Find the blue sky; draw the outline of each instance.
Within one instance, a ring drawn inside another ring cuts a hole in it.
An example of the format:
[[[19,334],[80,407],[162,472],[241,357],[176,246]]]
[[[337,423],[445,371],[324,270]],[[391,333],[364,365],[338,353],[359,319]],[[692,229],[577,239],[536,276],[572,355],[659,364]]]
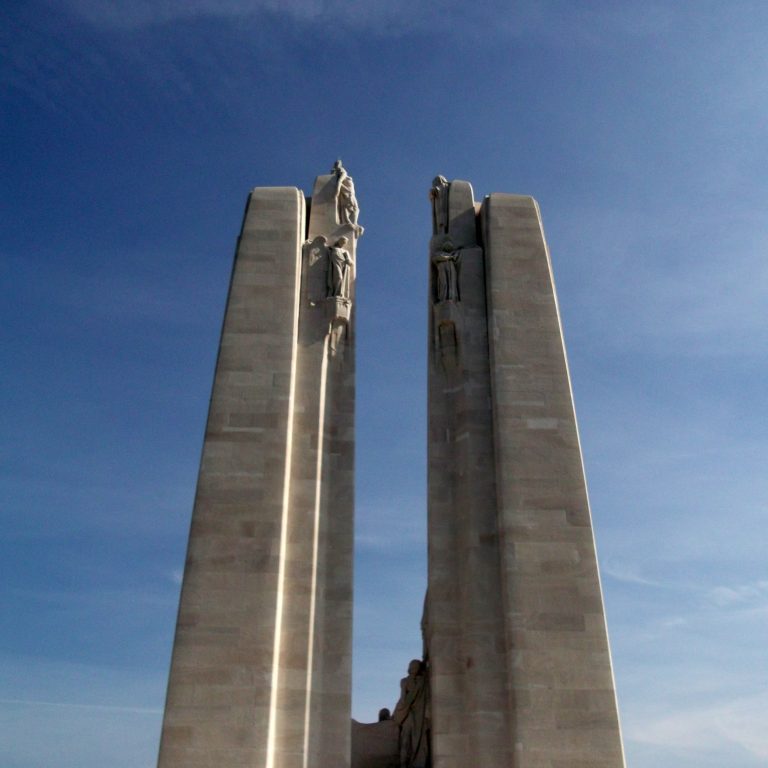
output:
[[[768,237],[768,4],[761,2],[357,2],[310,0],[41,1],[4,3],[0,12],[0,144],[2,148],[0,258],[0,515],[0,763],[7,768],[151,768],[155,759],[186,538],[230,264],[247,193],[252,186],[295,185],[305,189],[340,156],[355,178],[365,233],[358,250],[358,449],[354,715],[366,721],[395,700],[399,677],[420,647],[418,625],[425,582],[425,382],[428,189],[434,174],[471,180],[477,198],[494,191],[533,194],[541,205],[558,288],[592,504],[629,768],[751,768],[768,764],[768,682],[767,455]]]

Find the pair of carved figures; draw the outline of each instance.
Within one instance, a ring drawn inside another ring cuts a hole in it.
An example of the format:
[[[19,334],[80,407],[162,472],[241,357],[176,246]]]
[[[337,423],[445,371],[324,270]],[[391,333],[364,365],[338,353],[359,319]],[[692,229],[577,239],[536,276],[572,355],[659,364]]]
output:
[[[310,258],[310,265],[322,260],[327,264],[326,273],[326,298],[338,298],[348,301],[352,298],[350,290],[354,267],[352,256],[346,246],[349,240],[344,236],[337,238],[330,246],[326,237],[321,235],[310,242],[308,240],[305,246],[309,248]]]
[[[349,241],[345,236],[337,237],[330,245],[327,238],[321,235],[306,244],[310,254],[310,265],[322,259],[327,264],[326,281],[326,298],[343,299],[346,303],[351,300],[351,285],[354,269],[354,263],[350,252],[346,247]],[[336,160],[330,174],[335,178],[335,199],[337,223],[351,227],[353,237],[359,237],[364,230],[357,223],[359,208],[355,194],[354,181],[343,166],[341,160]]]
[[[418,659],[413,659],[408,666],[408,676],[400,680],[401,694],[391,718],[399,725],[399,746],[400,768],[426,768],[429,764],[429,732],[430,718],[429,691],[426,664]]]

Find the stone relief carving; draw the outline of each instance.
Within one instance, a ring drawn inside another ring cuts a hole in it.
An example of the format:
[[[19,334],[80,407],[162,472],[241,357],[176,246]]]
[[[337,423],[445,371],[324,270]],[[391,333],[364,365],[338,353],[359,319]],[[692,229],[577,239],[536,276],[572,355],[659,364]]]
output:
[[[302,249],[304,265],[305,296],[311,306],[315,306],[326,299],[328,295],[327,282],[328,284],[329,252],[327,237],[319,235],[310,240],[305,240]]]
[[[359,208],[355,193],[354,181],[343,166],[341,159],[335,162],[331,172],[336,178],[336,194],[337,216],[339,224],[349,224],[352,228],[356,237],[362,236],[364,229],[358,225]]]
[[[354,265],[350,253],[345,247],[348,242],[347,237],[340,237],[328,250],[327,294],[329,298],[350,299],[350,283]]]
[[[449,235],[450,216],[449,199],[452,184],[443,176],[438,174],[433,180],[429,195],[432,209],[433,234],[430,243],[430,261],[432,268],[433,329],[435,349],[445,372],[451,375],[460,367],[460,346],[459,339],[462,315],[460,300],[460,270],[462,258],[462,238],[457,246],[454,236]],[[465,234],[460,226],[459,238]],[[474,217],[474,208],[470,211]]]
[[[308,263],[311,268],[319,261],[327,257],[328,253],[327,240],[325,236],[320,235],[311,240],[305,240],[304,247],[308,255]]]
[[[433,222],[433,234],[448,234],[449,215],[448,199],[450,184],[444,176],[438,175],[433,180],[429,195],[432,206]]]
[[[315,303],[324,296],[328,299],[338,299],[349,304],[351,300],[351,281],[353,276],[354,262],[349,250],[345,247],[349,242],[347,238],[342,236],[336,239],[333,245],[329,246],[327,237],[320,235],[310,241],[306,241],[303,247],[307,264],[309,270],[324,270],[325,278],[325,293],[318,296],[316,290],[310,290],[308,297],[311,303]]]
[[[431,261],[435,268],[435,290],[434,295],[436,303],[447,301],[459,301],[459,284],[458,280],[461,251],[456,249],[450,239],[446,238],[442,243],[433,250]]]
[[[401,680],[401,694],[392,716],[400,728],[399,742],[400,768],[426,768],[429,762],[429,734],[430,720],[429,689],[426,664],[418,659],[413,659],[408,666],[408,676]]]
[[[354,275],[354,261],[350,251],[346,247],[349,241],[346,237],[337,237],[331,245],[324,235],[319,235],[311,240],[304,241],[303,250],[305,263],[306,297],[311,307],[323,307],[328,321],[329,347],[332,357],[343,348],[342,342],[347,336],[347,328],[352,312],[352,282]]]

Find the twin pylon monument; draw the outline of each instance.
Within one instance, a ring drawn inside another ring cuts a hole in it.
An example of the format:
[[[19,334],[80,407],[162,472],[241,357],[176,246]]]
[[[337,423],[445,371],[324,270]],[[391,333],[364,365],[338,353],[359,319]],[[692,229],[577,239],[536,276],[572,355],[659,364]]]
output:
[[[297,188],[256,188],[250,194],[237,247],[216,368],[190,532],[160,746],[158,768],[623,768],[624,760],[587,493],[551,265],[536,201],[527,196],[492,194],[476,204],[470,183],[436,177],[431,190],[428,434],[428,583],[423,622],[425,658],[410,662],[397,706],[372,725],[351,724],[352,573],[354,508],[355,267],[360,228],[353,180],[338,161],[329,174],[317,177],[310,199]]]

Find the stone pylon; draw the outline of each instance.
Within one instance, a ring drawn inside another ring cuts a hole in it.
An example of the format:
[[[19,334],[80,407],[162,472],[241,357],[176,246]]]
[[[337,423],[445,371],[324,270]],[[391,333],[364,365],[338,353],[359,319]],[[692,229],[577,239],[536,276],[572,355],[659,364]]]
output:
[[[432,768],[621,768],[624,760],[588,499],[552,271],[537,204],[531,197],[495,193],[476,205],[470,183],[436,177],[432,187],[433,229],[430,251],[430,336],[428,428],[428,591],[425,612],[425,645],[430,662]]]
[[[354,471],[354,295],[356,243],[361,231],[352,180],[338,161],[331,173],[317,178],[310,202],[297,188],[257,188],[250,193],[236,253],[215,374],[190,533],[161,739],[158,768],[343,768],[350,763],[351,662]]]

